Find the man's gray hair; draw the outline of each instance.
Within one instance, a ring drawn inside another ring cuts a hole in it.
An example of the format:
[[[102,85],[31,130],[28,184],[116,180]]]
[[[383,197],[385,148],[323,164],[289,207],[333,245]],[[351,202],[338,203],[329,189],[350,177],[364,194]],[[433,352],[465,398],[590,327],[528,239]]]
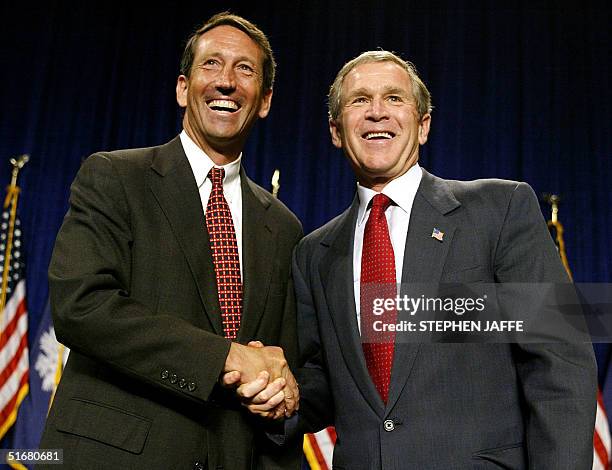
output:
[[[412,84],[412,92],[416,101],[419,118],[432,111],[431,94],[423,82],[418,75],[416,68],[411,62],[403,60],[402,58],[392,52],[381,50],[367,51],[346,63],[338,73],[330,89],[328,97],[328,108],[329,118],[335,121],[341,115],[342,99],[342,89],[345,78],[354,68],[360,65],[368,63],[385,62],[391,62],[396,64],[403,68],[409,74]]]

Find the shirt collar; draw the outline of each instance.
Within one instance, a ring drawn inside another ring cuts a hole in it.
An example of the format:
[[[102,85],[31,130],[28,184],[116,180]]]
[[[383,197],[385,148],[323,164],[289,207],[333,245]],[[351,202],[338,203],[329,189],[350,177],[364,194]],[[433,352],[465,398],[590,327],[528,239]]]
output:
[[[422,169],[416,162],[406,173],[388,183],[381,192],[386,195],[392,200],[394,204],[407,213],[411,212],[412,205],[422,177]],[[367,219],[366,215],[369,208],[370,202],[377,192],[371,189],[358,184],[357,190],[359,199],[359,208],[357,222],[358,226],[362,225]]]
[[[225,175],[223,183],[224,188],[230,185],[234,185],[239,179],[240,165],[242,156],[242,152],[236,160],[228,164],[221,166],[216,165],[210,158],[187,134],[184,129],[179,136],[184,150],[193,172],[198,188],[203,185],[212,167],[216,166],[225,170]]]

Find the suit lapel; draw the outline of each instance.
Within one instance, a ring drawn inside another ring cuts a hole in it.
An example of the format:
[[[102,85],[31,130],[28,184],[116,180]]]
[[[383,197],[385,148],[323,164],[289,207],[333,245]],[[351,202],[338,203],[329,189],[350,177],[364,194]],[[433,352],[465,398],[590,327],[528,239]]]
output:
[[[276,226],[270,221],[267,212],[270,203],[269,196],[256,188],[254,184],[246,175],[242,168],[241,173],[243,235],[242,239],[243,285],[243,312],[240,329],[238,333],[238,342],[245,342],[256,336],[258,326],[264,311],[265,302],[268,294],[275,257],[275,240],[277,236]]]
[[[197,286],[204,309],[215,333],[223,337],[223,330],[216,286],[216,278],[201,200],[194,176],[178,137],[159,149],[158,153],[154,155],[148,179],[150,189],[168,220],[184,254]]]
[[[359,390],[375,412],[381,417],[384,410],[384,405],[371,379],[366,366],[357,323],[353,279],[353,255],[354,233],[359,204],[356,196],[351,206],[338,220],[335,229],[320,243],[329,248],[328,253],[322,259],[319,270],[327,301],[331,318],[333,322],[345,362]]]
[[[447,183],[423,170],[423,176],[412,207],[404,255],[402,278],[402,285],[407,287],[402,290],[402,294],[410,295],[410,284],[426,284],[434,289],[427,289],[427,293],[434,295],[437,291],[436,284],[440,281],[444,264],[451,246],[456,226],[446,215],[461,205],[452,193]],[[396,346],[387,410],[391,409],[397,401],[412,370],[419,348],[419,343],[408,343],[399,341]],[[439,241],[431,236],[435,228],[443,233],[443,240]],[[411,295],[419,295],[424,292],[420,289]]]

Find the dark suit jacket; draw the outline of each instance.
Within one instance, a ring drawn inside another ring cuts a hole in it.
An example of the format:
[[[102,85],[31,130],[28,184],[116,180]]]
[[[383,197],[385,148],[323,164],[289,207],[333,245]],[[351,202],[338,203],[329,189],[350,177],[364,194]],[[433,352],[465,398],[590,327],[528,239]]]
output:
[[[311,430],[334,423],[338,438],[334,453],[334,469],[440,469],[547,469],[590,470],[596,394],[595,367],[591,344],[396,344],[389,399],[385,407],[366,369],[357,325],[353,288],[353,243],[358,204],[357,198],[346,212],[302,240],[295,252],[293,272],[298,304],[298,329],[300,350],[305,367],[298,372],[302,398],[300,409],[301,423]],[[464,182],[443,180],[424,172],[412,209],[403,265],[402,283],[475,282],[568,282],[531,187],[523,183],[495,180]],[[431,236],[434,226],[445,233],[442,244]]]
[[[214,271],[202,206],[195,179],[178,137],[163,146],[95,154],[84,162],[71,189],[70,208],[58,235],[49,271],[51,303],[57,339],[72,349],[47,422],[40,448],[63,448],[65,468],[162,469],[208,468],[212,469],[299,468],[299,446],[283,450],[265,440],[263,423],[254,418],[217,384],[231,341],[224,339]],[[291,364],[296,359],[297,349],[294,301],[290,279],[291,251],[302,235],[300,223],[285,206],[241,173],[243,208],[243,261],[244,297],[242,321],[237,341],[245,343],[256,338],[265,344],[282,346]]]

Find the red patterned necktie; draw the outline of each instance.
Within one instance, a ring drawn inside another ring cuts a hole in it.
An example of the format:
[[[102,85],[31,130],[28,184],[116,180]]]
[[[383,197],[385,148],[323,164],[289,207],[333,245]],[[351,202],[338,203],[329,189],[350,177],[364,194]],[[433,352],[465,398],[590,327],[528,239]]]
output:
[[[212,183],[212,188],[206,208],[206,222],[211,248],[216,277],[219,302],[221,309],[222,320],[225,337],[231,339],[235,339],[240,326],[242,303],[242,287],[239,255],[235,231],[231,212],[223,193],[224,168],[212,168],[208,175]]]
[[[374,384],[384,402],[387,403],[393,361],[395,332],[375,332],[375,322],[396,323],[397,310],[384,311],[381,315],[375,315],[373,309],[375,299],[396,298],[396,280],[395,259],[385,215],[385,211],[392,202],[385,194],[377,194],[372,200],[372,205],[370,213],[364,232],[361,266],[360,299],[360,312],[362,344],[367,367]]]

